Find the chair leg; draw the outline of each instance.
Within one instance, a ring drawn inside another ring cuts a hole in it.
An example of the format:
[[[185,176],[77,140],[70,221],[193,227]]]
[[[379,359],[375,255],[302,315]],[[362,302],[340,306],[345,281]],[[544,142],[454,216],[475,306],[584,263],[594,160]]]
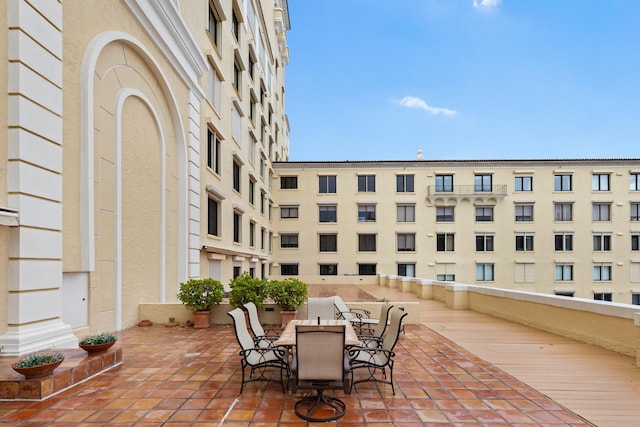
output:
[[[311,396],[305,397],[296,402],[294,409],[297,416],[305,420],[313,422],[323,422],[337,420],[346,414],[346,404],[338,398],[325,396],[322,390],[320,388],[315,396]],[[333,415],[328,417],[319,417],[313,416],[313,413],[321,403],[327,406],[333,411]],[[306,409],[304,413],[302,409]]]

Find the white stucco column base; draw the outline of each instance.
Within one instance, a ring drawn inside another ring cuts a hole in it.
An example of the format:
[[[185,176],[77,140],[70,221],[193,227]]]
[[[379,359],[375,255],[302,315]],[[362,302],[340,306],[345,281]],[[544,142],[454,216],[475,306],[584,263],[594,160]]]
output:
[[[25,325],[8,327],[7,331],[4,335],[0,336],[0,346],[2,346],[2,356],[19,356],[48,349],[78,348],[78,339],[72,332],[71,327],[58,319],[48,321]]]

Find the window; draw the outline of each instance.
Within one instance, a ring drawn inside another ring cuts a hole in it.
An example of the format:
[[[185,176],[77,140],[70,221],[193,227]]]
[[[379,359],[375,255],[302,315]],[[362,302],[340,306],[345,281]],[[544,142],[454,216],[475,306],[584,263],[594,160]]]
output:
[[[281,234],[280,237],[280,247],[283,248],[298,248],[298,234],[296,233],[293,233],[289,234]]]
[[[281,275],[293,276],[297,276],[299,273],[299,265],[297,264],[280,264],[280,271]]]
[[[484,174],[478,174],[480,175],[475,175],[474,180],[474,192],[492,192],[492,175]]]
[[[265,228],[261,228],[261,249],[263,250],[265,249],[266,239],[267,239],[266,235],[266,230]]]
[[[364,205],[358,205],[358,222],[376,222],[376,205],[370,204]]]
[[[397,270],[397,274],[400,276],[407,277],[415,277],[415,264],[413,263],[399,263],[398,266]]]
[[[454,207],[436,207],[436,222],[453,222],[454,220]]]
[[[637,283],[640,282],[640,262],[635,262],[631,261],[629,264],[629,281],[633,283]]]
[[[415,233],[397,233],[397,252],[415,252],[416,248],[415,243]]]
[[[337,205],[320,205],[319,208],[319,222],[324,223],[328,222],[333,223],[337,222]]]
[[[319,267],[319,274],[322,275],[337,275],[338,268],[337,264],[320,264]]]
[[[639,251],[640,249],[640,233],[633,233],[631,236],[631,250],[634,251]]]
[[[264,214],[265,212],[266,199],[266,195],[264,191],[262,190],[261,189],[260,202],[260,210],[261,214]]]
[[[533,177],[529,176],[516,176],[515,178],[515,182],[514,187],[516,192],[529,192],[533,191],[532,187],[532,183]]]
[[[569,264],[555,264],[555,281],[573,281],[573,265]]]
[[[241,66],[238,62],[237,59],[234,63],[233,70],[233,86],[238,94],[242,93],[241,92],[241,76],[242,70]]]
[[[216,133],[209,129],[208,128],[207,143],[207,166],[211,169],[217,174],[221,173],[220,172],[220,141]]]
[[[610,191],[610,174],[592,174],[592,191]]]
[[[411,204],[412,205],[397,205],[397,222],[415,222],[415,205]]]
[[[280,179],[280,188],[283,189],[297,189],[298,187],[298,177],[296,176],[281,176]]]
[[[611,221],[610,212],[610,203],[594,203],[592,206],[592,221]]]
[[[572,203],[554,203],[554,221],[572,221]]]
[[[249,203],[252,205],[254,205],[254,201],[255,195],[254,197],[255,189],[255,182],[254,180],[250,178],[249,181],[249,191],[248,189],[249,194],[248,195],[249,199]]]
[[[605,301],[611,302],[612,300],[612,293],[594,293],[594,300]]]
[[[396,192],[414,192],[414,175],[396,175]]]
[[[534,237],[532,234],[524,233],[520,233],[515,235],[515,251],[534,251]]]
[[[593,233],[593,251],[611,251],[611,234],[605,233]]]
[[[218,42],[219,40],[219,30],[221,25],[218,13],[213,4],[209,3],[208,31],[209,37],[210,35],[211,40],[215,46],[219,46]]]
[[[631,304],[636,305],[640,305],[640,293],[633,293],[632,295],[632,299]]]
[[[478,222],[492,222],[493,220],[493,207],[476,207],[475,210],[475,220]]]
[[[455,274],[437,274],[436,276],[436,280],[438,281],[447,282],[454,282],[455,280]]]
[[[249,232],[249,245],[250,247],[254,247],[255,245],[255,231],[256,223],[252,221],[251,221],[249,225],[250,225]]]
[[[436,175],[436,192],[453,192],[453,175]]]
[[[533,221],[533,205],[527,204],[519,204],[515,206],[515,222],[524,222]]]
[[[255,79],[256,61],[252,54],[250,53],[249,52],[248,63],[248,73],[252,80],[256,80]]]
[[[630,176],[630,191],[640,191],[640,173],[631,173]]]
[[[281,206],[280,209],[280,218],[290,218],[288,219],[294,218],[298,218],[298,207],[296,206]]]
[[[375,192],[375,175],[359,175],[357,178],[358,192]]]
[[[476,281],[494,281],[494,264],[490,263],[477,263],[476,266]]]
[[[535,263],[531,263],[527,262],[528,263],[515,263],[515,283],[535,283]]]
[[[238,243],[242,242],[241,241],[241,220],[242,216],[239,212],[235,211],[234,210],[233,217],[233,242]]]
[[[372,252],[376,251],[376,234],[358,234],[358,251],[363,252]]]
[[[573,233],[555,233],[554,237],[555,241],[555,251],[573,251]]]
[[[640,203],[634,202],[633,201],[630,205],[630,221],[640,221]]]
[[[242,191],[241,190],[241,166],[238,162],[234,160],[233,163],[233,189],[238,192]]]
[[[442,252],[447,252],[454,251],[454,233],[438,233],[436,237],[437,247],[437,251]]]
[[[554,291],[554,294],[558,296],[571,297],[573,297],[575,293],[576,292],[571,291],[567,291],[557,290],[558,291]]]
[[[210,67],[206,74],[206,95],[207,99],[217,111],[220,111],[221,101],[221,87],[222,83],[219,75],[215,66],[210,62]]]
[[[612,281],[612,269],[611,265],[606,265],[603,264],[599,265],[593,265],[593,281]]]
[[[554,191],[572,191],[572,175],[560,174],[554,175]]]
[[[240,34],[239,30],[240,26],[239,25],[239,21],[235,10],[233,10],[232,13],[232,31],[237,42],[238,41],[240,40]]]
[[[209,235],[219,236],[219,202],[209,197],[208,200],[208,209],[207,213],[208,217],[207,220],[208,231],[207,231]]]
[[[319,193],[336,193],[336,176],[319,176]]]
[[[358,263],[358,274],[361,275],[375,275],[377,274],[376,270],[377,268],[376,264],[372,263]]]
[[[239,266],[233,266],[233,278],[239,277],[241,274],[241,267]]]
[[[494,252],[494,234],[488,234],[482,233],[480,234],[476,234],[475,238],[476,240],[476,251],[481,252]]]
[[[337,234],[319,234],[319,252],[337,252]]]

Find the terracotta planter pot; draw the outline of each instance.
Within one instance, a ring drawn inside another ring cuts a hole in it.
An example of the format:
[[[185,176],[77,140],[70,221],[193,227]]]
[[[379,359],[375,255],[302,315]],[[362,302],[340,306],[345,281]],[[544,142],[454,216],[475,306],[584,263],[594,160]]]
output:
[[[297,315],[297,310],[293,310],[295,311],[281,311],[282,327],[284,328],[288,324],[290,320],[292,320],[296,319]]]
[[[209,328],[210,326],[210,310],[206,310],[208,311],[197,311],[193,312],[194,318],[194,328]]]
[[[17,372],[23,375],[28,379],[39,378],[45,377],[51,375],[56,368],[64,361],[59,359],[59,361],[43,365],[36,366],[23,368],[16,367],[15,365],[12,365],[12,368]]]
[[[106,343],[98,344],[79,344],[79,347],[88,352],[89,353],[100,352],[108,350],[111,346],[115,344],[115,341]]]

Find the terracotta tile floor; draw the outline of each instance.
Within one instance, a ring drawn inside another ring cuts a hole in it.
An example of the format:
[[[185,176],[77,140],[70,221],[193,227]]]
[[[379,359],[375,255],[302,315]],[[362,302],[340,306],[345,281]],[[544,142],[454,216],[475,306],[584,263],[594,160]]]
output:
[[[106,425],[139,426],[247,426],[306,425],[294,413],[292,408],[299,395],[282,394],[279,383],[249,383],[240,396],[240,362],[237,345],[231,327],[219,325],[206,329],[152,327],[128,329],[119,334],[124,356],[122,365],[41,402],[0,402],[0,424],[18,426],[85,426]],[[349,395],[335,392],[347,405],[347,414],[335,423],[344,426],[493,426],[588,426],[592,424],[493,365],[477,357],[423,325],[409,325],[398,342],[394,375],[396,394],[392,395],[390,386],[385,384],[362,383]]]

